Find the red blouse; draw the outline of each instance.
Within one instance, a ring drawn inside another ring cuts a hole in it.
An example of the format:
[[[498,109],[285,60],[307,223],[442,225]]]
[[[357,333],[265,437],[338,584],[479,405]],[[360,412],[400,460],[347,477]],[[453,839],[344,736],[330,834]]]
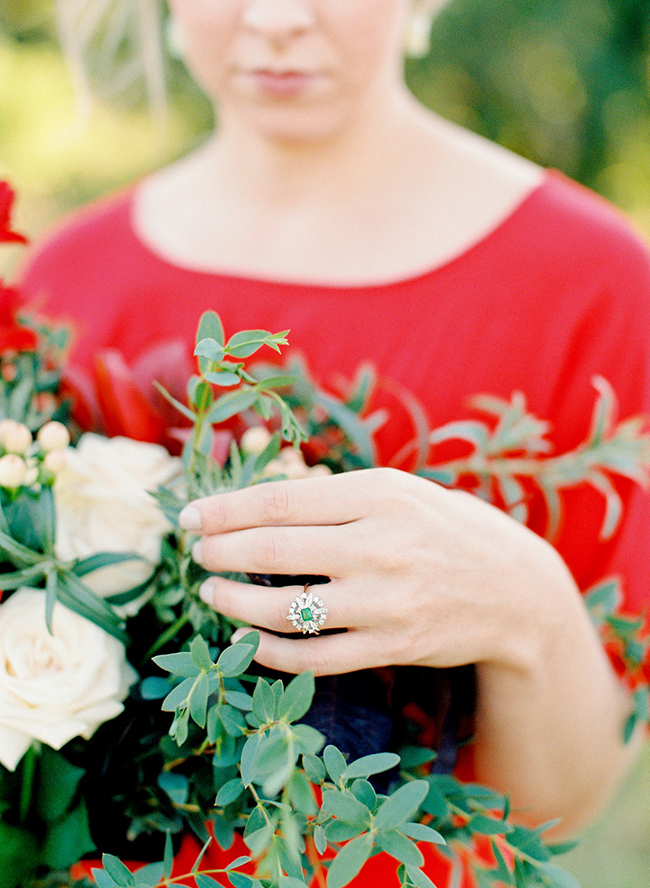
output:
[[[99,349],[118,348],[130,362],[160,342],[181,339],[191,355],[198,318],[208,308],[218,311],[228,334],[245,328],[290,329],[290,347],[306,355],[313,375],[325,384],[339,374],[351,376],[362,362],[372,361],[381,376],[409,388],[423,403],[432,427],[472,415],[466,400],[476,392],[509,397],[514,390],[524,392],[531,412],[553,424],[552,439],[558,452],[574,447],[586,435],[595,394],[590,380],[598,373],[610,381],[618,397],[621,417],[650,411],[650,262],[645,249],[622,218],[604,200],[552,171],[508,218],[466,252],[427,273],[402,281],[368,286],[317,286],[207,273],[175,266],[151,250],[136,234],[132,222],[134,193],[131,189],[75,214],[32,258],[24,274],[23,287],[53,315],[69,319],[78,331],[72,360],[88,369]],[[638,612],[650,599],[650,555],[646,537],[650,519],[650,497],[625,484],[626,518],[614,541],[605,545],[597,540],[605,502],[599,494],[583,488],[565,495],[565,518],[556,544],[583,590],[610,573],[624,577],[627,606]],[[395,453],[405,442],[397,421],[382,430],[382,453]],[[545,518],[541,514],[530,521],[541,532]]]
[[[453,260],[411,279],[370,286],[317,286],[201,272],[178,267],[155,253],[137,236],[132,223],[134,191],[126,191],[76,214],[34,255],[24,273],[23,286],[52,315],[71,319],[77,331],[73,360],[89,369],[98,350],[117,347],[130,363],[161,342],[181,339],[190,355],[200,314],[207,309],[217,310],[228,334],[247,328],[290,329],[290,347],[303,353],[315,378],[326,384],[340,373],[350,377],[362,362],[372,361],[381,377],[410,389],[423,404],[432,427],[471,416],[468,397],[479,392],[508,397],[517,389],[525,394],[530,410],[553,425],[552,439],[558,453],[573,447],[587,435],[595,394],[591,381],[597,373],[610,381],[618,397],[621,417],[650,411],[650,262],[646,251],[619,214],[601,199],[556,173],[548,173],[542,184],[487,236]],[[564,519],[556,544],[582,589],[613,573],[623,578],[627,609],[637,612],[647,608],[650,597],[650,556],[647,539],[650,522],[650,497],[639,488],[624,482],[625,518],[615,537],[606,544],[597,539],[605,508],[602,496],[589,488],[577,488],[564,495]],[[388,876],[380,854],[365,867],[354,886],[397,885],[397,877]],[[383,428],[381,450],[385,460],[406,442],[404,428],[396,420]],[[426,871],[441,887],[451,880],[450,863],[429,847]],[[461,888],[472,887],[471,865],[463,855]],[[542,510],[532,515],[530,526],[543,533],[545,518]],[[215,861],[232,858],[214,848]]]

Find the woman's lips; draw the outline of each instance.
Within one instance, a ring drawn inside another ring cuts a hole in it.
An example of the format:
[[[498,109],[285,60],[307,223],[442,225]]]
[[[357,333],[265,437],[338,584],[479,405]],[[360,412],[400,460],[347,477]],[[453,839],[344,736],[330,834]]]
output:
[[[289,98],[303,94],[311,88],[321,79],[321,75],[312,72],[294,71],[278,71],[260,69],[244,72],[245,78],[254,84],[255,88],[261,93],[278,98]]]

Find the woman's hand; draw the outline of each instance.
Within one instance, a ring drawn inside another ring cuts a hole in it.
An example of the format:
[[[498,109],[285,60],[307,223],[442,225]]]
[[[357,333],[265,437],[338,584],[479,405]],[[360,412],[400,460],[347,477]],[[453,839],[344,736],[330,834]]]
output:
[[[328,609],[326,627],[349,630],[334,635],[282,638],[272,633],[292,631],[288,608],[303,587],[266,588],[213,577],[202,587],[202,597],[222,613],[260,628],[259,663],[286,672],[334,673],[392,664],[413,664],[438,667],[477,663],[478,689],[474,757],[476,778],[502,791],[536,823],[562,816],[561,832],[572,831],[599,810],[618,783],[638,744],[622,744],[622,726],[630,705],[607,660],[569,572],[552,547],[499,510],[471,496],[395,470],[375,469],[322,478],[268,483],[195,501],[181,513],[181,524],[200,535],[193,555],[210,571],[327,575],[331,582],[315,587]]]
[[[303,587],[266,588],[213,577],[202,588],[203,599],[224,614],[262,629],[257,660],[266,666],[294,673],[307,669],[322,675],[392,664],[409,664],[441,667],[486,661],[524,668],[544,641],[543,629],[559,619],[558,611],[574,606],[579,596],[566,569],[552,547],[497,509],[466,493],[448,490],[407,473],[383,468],[320,478],[270,483],[216,495],[193,503],[181,516],[181,523],[202,534],[193,556],[210,571],[326,575],[331,581],[315,590],[328,607],[327,629],[347,629],[347,633],[286,639],[264,631],[289,633],[294,630],[287,618],[290,605]]]

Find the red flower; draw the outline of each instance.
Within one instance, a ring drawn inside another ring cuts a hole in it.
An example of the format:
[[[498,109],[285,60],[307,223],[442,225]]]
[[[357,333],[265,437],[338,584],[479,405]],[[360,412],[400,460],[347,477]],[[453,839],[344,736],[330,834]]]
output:
[[[143,393],[134,381],[133,374],[120,353],[114,350],[108,350],[97,355],[95,361],[95,377],[98,400],[108,436],[123,436],[142,441],[153,443],[161,443],[165,440],[166,425],[164,420]]]
[[[11,229],[11,214],[15,196],[14,192],[6,181],[0,181],[0,243],[19,243],[23,244],[27,243],[27,238]]]
[[[16,352],[34,350],[37,344],[37,338],[34,331],[22,325],[16,315],[21,301],[19,291],[13,288],[7,288],[0,281],[0,355],[9,352]],[[0,236],[2,235],[0,217]]]

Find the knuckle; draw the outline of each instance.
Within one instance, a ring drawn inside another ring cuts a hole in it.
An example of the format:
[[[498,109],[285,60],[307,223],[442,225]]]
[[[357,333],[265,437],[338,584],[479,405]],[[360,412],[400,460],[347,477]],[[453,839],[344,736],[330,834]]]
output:
[[[262,529],[256,533],[252,554],[255,567],[258,570],[267,570],[273,574],[274,568],[280,566],[283,562],[285,554],[284,550],[285,548],[278,537],[277,532],[269,531]]]
[[[217,532],[227,525],[227,513],[223,499],[223,495],[217,494],[206,501],[204,508],[205,512],[205,524],[208,530],[212,532]]]
[[[302,644],[305,649],[304,654],[301,658],[300,667],[300,671],[310,671],[316,676],[328,675],[332,673],[332,665],[322,651],[322,646],[319,644],[317,639],[310,641],[297,642]]]
[[[267,488],[263,492],[262,507],[264,518],[273,523],[282,523],[289,517],[290,509],[290,498],[287,484],[282,483],[263,485]]]

